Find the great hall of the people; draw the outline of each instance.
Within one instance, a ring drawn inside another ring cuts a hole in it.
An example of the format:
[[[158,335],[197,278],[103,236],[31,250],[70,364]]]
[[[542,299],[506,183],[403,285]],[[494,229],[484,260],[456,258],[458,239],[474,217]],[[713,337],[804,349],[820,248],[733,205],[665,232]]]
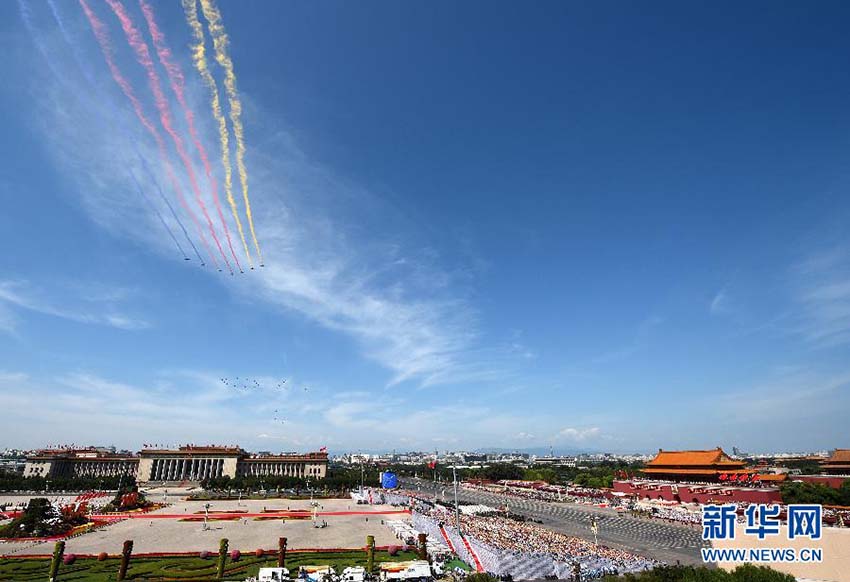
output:
[[[187,445],[172,449],[146,448],[134,455],[117,454],[95,448],[73,449],[44,449],[27,458],[24,470],[24,476],[40,476],[50,478],[132,476],[140,483],[161,482],[167,483],[198,482],[212,477],[271,476],[289,476],[322,480],[327,475],[328,457],[326,452],[270,454],[251,454],[237,446],[201,446]]]

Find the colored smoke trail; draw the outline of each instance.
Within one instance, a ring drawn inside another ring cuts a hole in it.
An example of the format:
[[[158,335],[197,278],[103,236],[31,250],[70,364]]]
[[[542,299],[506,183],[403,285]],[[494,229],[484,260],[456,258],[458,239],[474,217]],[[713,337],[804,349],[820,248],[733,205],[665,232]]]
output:
[[[248,178],[244,163],[245,150],[243,129],[241,121],[242,105],[236,87],[236,77],[233,70],[233,64],[227,52],[228,38],[224,30],[220,14],[211,0],[200,0],[204,16],[207,20],[215,51],[217,63],[225,70],[224,84],[228,98],[230,117],[236,142],[236,160],[248,222],[260,265],[263,266],[262,255],[255,232],[248,192]]]
[[[131,176],[139,194],[148,204],[153,209],[160,221],[167,231],[185,259],[189,259],[186,254],[174,234],[165,221],[162,215],[145,193],[135,174],[132,170],[128,170]]]
[[[79,48],[70,35],[54,0],[47,0],[50,9],[65,42],[71,50],[74,59],[78,67],[82,72],[92,91],[97,93],[98,87],[93,75],[87,64],[80,54]],[[139,152],[137,146],[126,125],[122,123],[122,127],[128,142],[132,144],[135,153],[145,171],[155,183],[162,199],[168,207],[187,240],[192,247],[201,264],[204,262],[182,222],[177,215],[168,199],[164,195],[146,161]],[[185,259],[189,259],[159,210],[145,194],[134,173],[129,170],[131,176],[141,197],[150,205]],[[122,120],[115,106],[111,102],[107,101],[112,107],[112,119],[120,124]],[[96,107],[91,107],[96,111],[102,111]]]
[[[218,126],[222,164],[225,174],[224,182],[227,199],[232,211],[249,265],[253,270],[253,263],[232,191],[232,169],[230,159],[229,133],[227,127],[225,118],[221,110],[219,94],[215,80],[209,70],[205,54],[205,45],[203,29],[197,16],[196,0],[183,0],[183,6],[186,17],[196,42],[192,47],[192,58],[195,66],[210,91],[211,99],[211,109]]]
[[[119,20],[128,43],[134,51],[137,60],[143,67],[147,73],[148,85],[154,96],[154,101],[158,111],[161,124],[172,140],[187,173],[189,181],[203,215],[207,222],[210,233],[229,271],[233,273],[232,268],[219,240],[200,191],[191,161],[185,149],[182,139],[174,129],[167,100],[163,93],[159,76],[154,67],[148,47],[119,0],[105,0]]]
[[[145,115],[141,105],[131,86],[115,63],[105,26],[90,8],[86,0],[78,0],[89,22],[113,78],[130,102],[134,111],[140,122],[156,141],[160,156],[170,182],[183,208],[189,215],[198,231],[203,247],[217,269],[217,262],[209,247],[200,224],[197,218],[186,201],[175,175],[169,159],[161,136],[158,131]]]
[[[206,150],[198,136],[194,121],[194,113],[187,103],[185,97],[185,80],[179,65],[173,61],[171,52],[166,43],[165,38],[156,22],[152,7],[144,0],[138,0],[153,41],[154,47],[160,62],[166,71],[172,89],[181,107],[186,120],[190,136],[200,156],[206,177],[211,186],[213,200],[226,237],[231,254],[238,268],[242,270],[237,257],[234,251],[228,226],[223,214],[218,195],[218,184],[212,172]],[[238,222],[235,206],[232,208]]]

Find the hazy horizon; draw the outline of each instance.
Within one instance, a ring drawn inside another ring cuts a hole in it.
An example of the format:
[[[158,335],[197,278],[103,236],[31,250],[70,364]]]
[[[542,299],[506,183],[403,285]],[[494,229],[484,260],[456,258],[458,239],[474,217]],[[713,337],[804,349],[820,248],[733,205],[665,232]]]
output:
[[[123,3],[147,46],[165,96],[157,95],[107,3],[89,1],[120,69],[158,133],[177,178],[171,181],[158,145],[115,80],[79,3],[0,3],[0,42],[8,59],[1,93],[0,236],[5,245],[0,276],[0,393],[5,411],[0,440],[28,449],[52,443],[236,443],[249,450],[550,448],[623,452],[665,449],[819,450],[850,446],[845,426],[850,406],[850,105],[850,38],[841,26],[850,18],[848,3],[789,4],[575,3],[438,2],[421,3],[249,3],[221,0],[220,7],[241,99],[248,189],[260,256],[252,243],[231,134],[232,182],[246,248],[226,200],[217,121],[211,112],[210,92],[191,60],[192,31],[178,1],[151,3],[165,42],[186,83],[184,112],[137,2]],[[223,77],[207,35],[207,54],[231,133],[233,128]],[[200,150],[208,151],[213,180],[206,177]],[[198,200],[205,201],[212,225],[208,230]]]

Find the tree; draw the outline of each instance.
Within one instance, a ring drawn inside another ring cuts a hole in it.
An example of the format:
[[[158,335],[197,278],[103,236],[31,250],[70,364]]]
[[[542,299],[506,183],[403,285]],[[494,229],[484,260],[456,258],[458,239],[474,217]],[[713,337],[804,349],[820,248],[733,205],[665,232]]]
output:
[[[713,568],[689,566],[663,566],[649,571],[636,574],[627,574],[623,577],[606,576],[604,582],[621,582],[625,580],[631,582],[795,582],[795,577],[771,569],[767,567],[746,564],[738,567],[731,573],[718,568]]]
[[[374,560],[375,540],[374,536],[370,535],[366,539],[367,567],[366,568],[367,572],[371,574],[374,570]]]
[[[220,579],[224,577],[224,570],[226,561],[229,542],[227,538],[222,538],[220,541],[217,568],[217,578]]]
[[[485,468],[481,471],[482,476],[490,480],[496,481],[501,480],[514,480],[523,479],[525,475],[523,468],[516,465],[505,463],[498,463]]]
[[[798,503],[809,504],[838,505],[842,504],[843,498],[843,491],[850,492],[850,485],[845,489],[846,482],[842,485],[842,489],[834,489],[826,485],[819,483],[810,483],[798,481],[788,483],[784,483],[781,487],[782,501],[787,504],[794,504]]]
[[[127,572],[133,549],[133,540],[127,540],[123,543],[121,559],[117,580],[121,581],[126,578]]]
[[[735,569],[732,573],[732,579],[736,582],[795,582],[796,578],[789,574],[782,573],[764,566],[757,566],[750,564],[743,564]]]
[[[55,545],[50,567],[49,582],[55,582],[58,577],[58,573],[59,565],[62,561],[64,552],[65,545],[65,541],[57,541]]]
[[[32,498],[23,513],[9,523],[0,528],[0,537],[20,538],[29,537],[41,537],[59,535],[67,532],[75,526],[86,522],[87,518],[80,512],[70,510],[63,512],[58,511],[47,498]]]

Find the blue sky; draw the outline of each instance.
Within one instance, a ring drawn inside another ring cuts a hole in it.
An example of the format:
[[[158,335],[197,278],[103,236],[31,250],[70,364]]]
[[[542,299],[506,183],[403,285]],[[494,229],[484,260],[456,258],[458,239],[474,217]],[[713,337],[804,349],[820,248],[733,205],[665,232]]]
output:
[[[2,445],[31,447],[54,443],[236,443],[259,450],[454,449],[486,446],[633,451],[680,447],[806,450],[846,446],[846,419],[850,406],[850,201],[850,40],[844,30],[850,11],[846,3],[789,4],[574,3],[220,2],[244,110],[250,194],[266,268],[233,277],[183,259],[162,224],[133,188],[132,171],[154,201],[157,182],[176,206],[154,144],[127,107],[77,2],[57,3],[75,48],[67,46],[46,3],[27,2],[33,36],[14,1],[0,4],[0,44],[7,56],[0,96],[0,238],[0,388],[8,414],[0,427]],[[186,78],[187,96],[220,183],[223,175],[207,92],[190,60],[191,36],[179,2],[155,2],[156,17]],[[107,3],[89,0],[109,33],[117,62],[155,121],[154,99]],[[219,380],[256,378],[262,388],[236,392]],[[166,83],[176,127],[189,145],[187,126]],[[124,4],[150,44],[138,3]],[[146,176],[134,157],[133,142],[156,175]],[[75,49],[96,82],[93,90],[74,57]],[[203,176],[197,151],[192,166]]]

